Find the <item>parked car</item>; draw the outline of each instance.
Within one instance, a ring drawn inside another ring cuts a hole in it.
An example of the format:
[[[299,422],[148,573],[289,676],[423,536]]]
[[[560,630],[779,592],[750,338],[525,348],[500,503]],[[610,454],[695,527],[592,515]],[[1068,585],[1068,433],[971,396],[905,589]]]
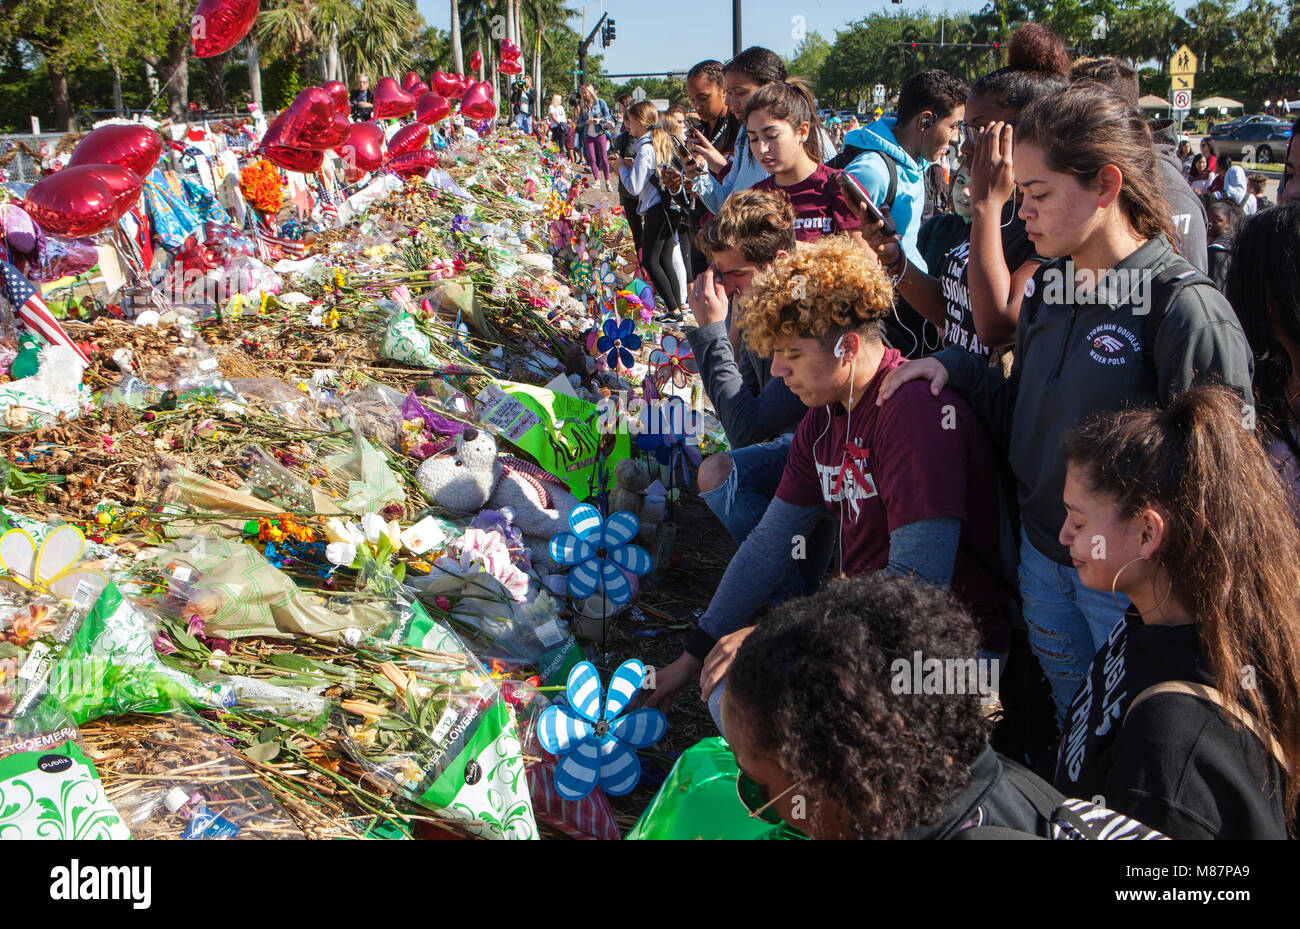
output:
[[[1227,122],[1212,125],[1210,129],[1210,135],[1214,137],[1224,135],[1241,126],[1260,123],[1279,124],[1284,124],[1284,120],[1276,117],[1260,114],[1248,116],[1244,115]]]
[[[1269,164],[1279,156],[1284,156],[1292,135],[1292,127],[1282,123],[1255,122],[1238,126],[1226,134],[1213,139],[1219,155],[1231,156],[1235,161],[1246,159],[1248,153],[1256,164]]]

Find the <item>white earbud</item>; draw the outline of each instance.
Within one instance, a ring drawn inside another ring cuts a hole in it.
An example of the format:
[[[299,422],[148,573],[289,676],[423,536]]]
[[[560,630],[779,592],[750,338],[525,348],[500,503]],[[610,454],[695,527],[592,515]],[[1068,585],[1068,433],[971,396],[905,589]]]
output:
[[[841,335],[838,340],[833,350],[834,356],[838,358],[843,356],[844,351],[843,347],[844,335]]]

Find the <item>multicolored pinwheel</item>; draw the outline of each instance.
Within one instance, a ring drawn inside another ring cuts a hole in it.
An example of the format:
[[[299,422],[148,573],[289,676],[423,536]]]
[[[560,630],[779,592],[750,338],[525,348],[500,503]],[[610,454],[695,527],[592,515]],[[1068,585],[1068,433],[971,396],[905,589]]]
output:
[[[597,341],[597,350],[602,353],[607,353],[607,361],[610,368],[617,368],[631,369],[636,361],[633,353],[641,348],[642,340],[635,332],[634,320],[624,319],[620,321],[611,318],[604,321],[603,334]]]
[[[649,553],[643,548],[630,542],[639,531],[640,523],[636,515],[626,511],[614,512],[607,520],[603,520],[598,510],[590,504],[582,504],[574,509],[569,518],[570,532],[561,532],[552,538],[549,545],[551,557],[561,565],[572,567],[567,579],[568,594],[575,598],[589,597],[599,589],[607,601],[616,605],[628,602],[631,597],[631,584],[624,571],[637,575],[648,574],[652,565]]]
[[[602,293],[606,293],[613,294],[616,289],[616,275],[607,259],[602,261],[596,274],[597,279],[602,288]]]
[[[584,259],[573,261],[570,267],[570,279],[575,289],[585,293],[590,290],[593,282],[593,270],[591,262]]]
[[[651,352],[649,362],[654,370],[656,383],[662,390],[670,383],[680,389],[688,386],[690,376],[698,373],[698,367],[689,343],[670,334],[664,334],[661,339],[660,346]]]
[[[635,658],[624,662],[614,673],[603,701],[599,674],[590,662],[585,661],[573,666],[566,683],[567,704],[557,703],[545,709],[538,720],[537,734],[540,745],[547,752],[561,757],[555,769],[554,784],[557,793],[567,801],[585,799],[598,784],[611,796],[620,796],[631,792],[639,782],[641,767],[635,752],[658,742],[666,732],[667,720],[659,709],[643,708],[622,715],[642,686],[646,673],[645,665]]]

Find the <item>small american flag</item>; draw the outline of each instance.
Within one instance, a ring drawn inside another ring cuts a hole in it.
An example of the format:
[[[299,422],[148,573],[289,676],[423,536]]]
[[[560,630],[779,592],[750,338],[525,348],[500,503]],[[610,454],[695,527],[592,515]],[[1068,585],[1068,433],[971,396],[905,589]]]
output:
[[[39,292],[16,266],[6,261],[0,261],[0,289],[13,308],[16,316],[30,331],[50,345],[61,345],[73,350],[78,357],[83,368],[89,365],[89,359],[53,316],[44,302]]]
[[[285,239],[274,236],[258,227],[256,235],[259,257],[262,261],[277,260],[284,258],[301,258],[306,252],[306,246],[304,242]]]

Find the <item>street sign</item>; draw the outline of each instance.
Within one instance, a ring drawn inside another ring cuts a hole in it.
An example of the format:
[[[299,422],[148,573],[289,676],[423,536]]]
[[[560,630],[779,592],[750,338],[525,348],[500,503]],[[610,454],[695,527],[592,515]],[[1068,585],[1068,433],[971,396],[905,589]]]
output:
[[[885,99],[885,87],[881,84],[876,84],[873,88],[873,102],[878,105],[884,103]]]
[[[1169,63],[1169,70],[1173,90],[1190,90],[1194,88],[1195,75],[1198,65],[1197,57],[1188,46],[1184,44],[1174,53]]]
[[[634,102],[641,102],[647,98],[647,94],[643,86],[637,85],[632,92],[632,98]]]
[[[1184,89],[1174,89],[1172,96],[1172,109],[1185,111],[1190,109],[1192,95],[1190,90]]]

